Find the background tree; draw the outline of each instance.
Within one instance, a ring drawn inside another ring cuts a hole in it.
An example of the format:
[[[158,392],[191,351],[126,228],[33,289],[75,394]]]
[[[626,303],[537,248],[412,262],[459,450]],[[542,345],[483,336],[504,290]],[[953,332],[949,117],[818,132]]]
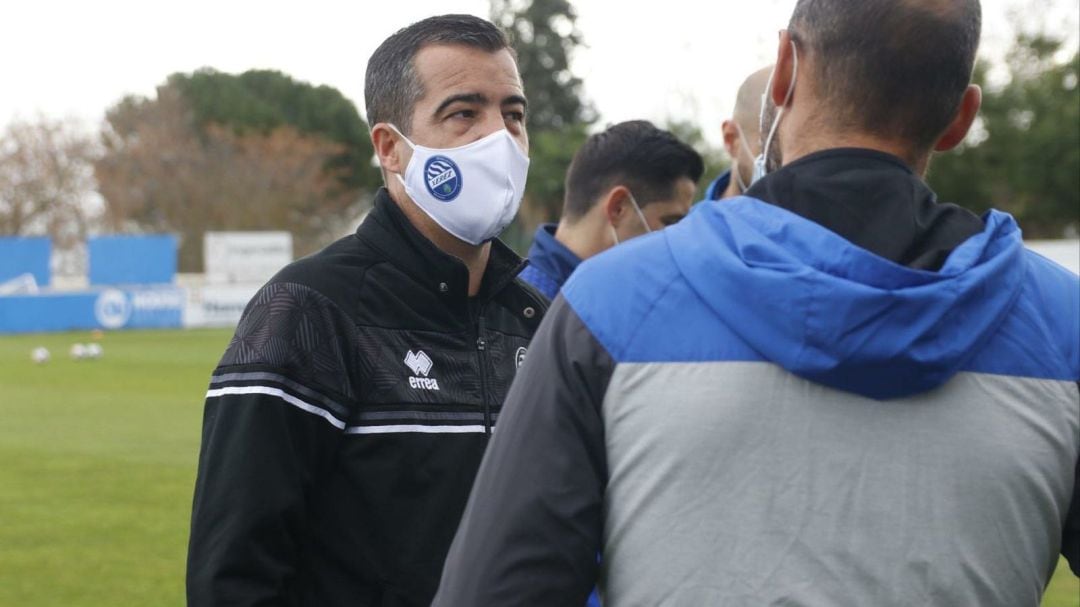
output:
[[[295,251],[303,256],[348,231],[366,203],[365,193],[379,178],[370,164],[371,152],[364,124],[354,106],[333,89],[298,83],[276,72],[249,72],[238,77],[205,70],[189,75],[172,75],[153,98],[126,97],[108,110],[102,136],[104,152],[95,169],[106,205],[105,222],[112,231],[174,232],[180,236],[180,271],[202,271],[202,236],[207,230],[287,230],[293,233]]]
[[[205,68],[190,74],[174,74],[168,78],[167,85],[178,90],[191,107],[195,121],[201,127],[211,124],[227,125],[239,133],[255,132],[265,134],[283,126],[290,126],[301,133],[317,136],[339,144],[342,150],[332,159],[331,167],[347,188],[371,189],[381,183],[381,178],[371,162],[373,151],[367,127],[354,104],[335,88],[327,86],[315,86],[295,80],[281,72],[270,70],[251,70],[236,76]]]
[[[1057,238],[1076,235],[1080,225],[1080,57],[1075,51],[1066,61],[1060,60],[1064,41],[1047,35],[1020,33],[1005,62],[1006,78],[1004,84],[991,84],[986,63],[977,65],[975,79],[984,89],[983,104],[975,131],[958,151],[934,157],[927,179],[942,200],[956,202],[981,213],[992,207],[1010,212],[1018,219],[1026,238]]]
[[[92,137],[76,122],[39,117],[33,120],[16,120],[8,124],[0,137],[0,235],[16,236],[49,235],[57,249],[69,248],[83,241],[96,217],[92,163],[95,151]]]
[[[527,248],[537,224],[559,218],[563,201],[565,173],[574,154],[587,137],[588,128],[596,119],[596,113],[584,97],[581,80],[570,71],[570,62],[575,49],[584,43],[576,25],[576,13],[569,0],[491,0],[491,20],[506,31],[517,54],[525,91],[530,103],[527,127],[530,139],[530,168],[527,188],[521,212],[502,238],[521,252]]]

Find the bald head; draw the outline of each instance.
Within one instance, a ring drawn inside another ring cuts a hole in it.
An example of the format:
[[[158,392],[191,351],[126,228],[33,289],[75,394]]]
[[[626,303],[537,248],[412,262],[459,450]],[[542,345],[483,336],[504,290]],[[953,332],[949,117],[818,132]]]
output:
[[[756,71],[746,78],[738,89],[737,96],[731,119],[725,120],[721,126],[725,149],[732,160],[732,177],[722,197],[734,196],[744,192],[752,177],[754,157],[761,152],[760,114],[762,97],[772,71],[772,65]]]
[[[756,138],[760,136],[759,132],[760,128],[759,121],[761,106],[761,99],[773,67],[768,66],[753,73],[744,80],[738,91],[732,117],[739,125],[748,138]]]
[[[953,120],[970,81],[981,30],[981,8],[978,0],[798,0],[788,30],[810,72],[806,74],[820,106],[817,113],[833,132],[860,132],[907,143],[917,153],[929,150]]]

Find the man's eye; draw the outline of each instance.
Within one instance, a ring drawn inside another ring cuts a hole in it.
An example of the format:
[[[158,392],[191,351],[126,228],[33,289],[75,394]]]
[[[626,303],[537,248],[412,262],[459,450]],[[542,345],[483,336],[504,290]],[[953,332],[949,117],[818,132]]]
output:
[[[504,118],[517,122],[524,122],[525,118],[525,114],[522,112],[509,112],[504,114]]]
[[[460,110],[450,115],[451,118],[459,118],[470,119],[475,118],[476,114],[475,110]]]

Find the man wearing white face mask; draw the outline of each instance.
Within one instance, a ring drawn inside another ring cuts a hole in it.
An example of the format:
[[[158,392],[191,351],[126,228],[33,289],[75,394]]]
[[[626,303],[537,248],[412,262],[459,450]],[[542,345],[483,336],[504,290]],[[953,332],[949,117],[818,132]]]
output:
[[[703,160],[695,150],[669,132],[658,128],[646,121],[637,120],[619,123],[589,137],[576,153],[566,174],[563,213],[558,224],[545,224],[539,227],[529,252],[530,264],[520,277],[552,299],[580,262],[635,237],[675,224],[688,213],[698,181],[703,173]]]
[[[703,202],[734,197],[744,193],[749,187],[752,178],[754,160],[761,152],[760,114],[762,96],[772,70],[771,66],[756,71],[745,79],[738,89],[736,101],[731,117],[721,124],[724,147],[731,160],[731,168],[712,181],[706,190]]]
[[[432,600],[445,556],[506,393],[546,308],[545,299],[515,277],[526,264],[496,237],[514,217],[524,190],[528,166],[527,105],[515,59],[504,35],[488,22],[472,16],[449,15],[422,20],[392,35],[373,53],[367,68],[365,96],[372,139],[387,184],[357,232],[282,270],[249,304],[233,340],[213,375],[207,398],[188,561],[188,596],[190,605],[427,606]]]

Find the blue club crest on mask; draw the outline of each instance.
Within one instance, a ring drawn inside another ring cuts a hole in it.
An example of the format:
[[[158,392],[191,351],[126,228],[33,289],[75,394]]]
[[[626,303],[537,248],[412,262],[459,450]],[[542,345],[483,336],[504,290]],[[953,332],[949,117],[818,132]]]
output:
[[[462,187],[462,176],[458,165],[446,156],[438,155],[431,157],[425,164],[425,183],[430,194],[440,201],[449,202],[453,200],[460,194]]]

